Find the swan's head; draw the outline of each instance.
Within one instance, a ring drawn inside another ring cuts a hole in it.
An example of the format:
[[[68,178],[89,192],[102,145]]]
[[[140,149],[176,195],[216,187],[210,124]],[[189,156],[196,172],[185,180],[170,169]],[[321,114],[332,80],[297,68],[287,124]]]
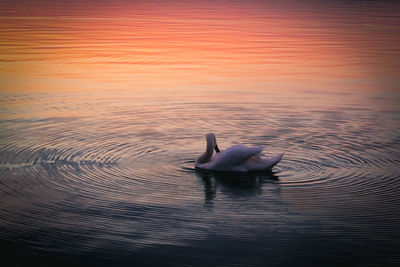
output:
[[[206,136],[207,145],[206,152],[201,155],[196,161],[196,164],[200,164],[208,162],[211,160],[214,150],[218,153],[220,152],[216,142],[216,138],[214,134],[212,133],[207,133]]]
[[[218,154],[220,151],[217,144],[215,135],[212,133],[208,133],[207,135],[206,133],[207,147],[207,148],[211,148],[212,150],[216,149],[215,150]]]

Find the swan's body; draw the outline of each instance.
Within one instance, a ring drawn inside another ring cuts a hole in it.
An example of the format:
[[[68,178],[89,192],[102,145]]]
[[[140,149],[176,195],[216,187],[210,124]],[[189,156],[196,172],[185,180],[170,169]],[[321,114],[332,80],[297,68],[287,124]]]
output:
[[[260,147],[250,147],[243,145],[235,145],[225,150],[220,151],[217,145],[215,135],[211,133],[206,135],[207,145],[206,153],[204,153],[196,160],[195,167],[202,169],[216,171],[232,171],[237,172],[260,171],[270,170],[274,166],[282,159],[283,153],[272,158],[262,158],[261,153],[263,149]],[[217,152],[214,156],[214,149]]]

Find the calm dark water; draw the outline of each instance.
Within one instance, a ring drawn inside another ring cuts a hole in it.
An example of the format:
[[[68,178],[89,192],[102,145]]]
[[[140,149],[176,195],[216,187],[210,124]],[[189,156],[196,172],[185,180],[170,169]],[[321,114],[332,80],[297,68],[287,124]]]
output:
[[[217,97],[218,101],[198,98],[139,98],[130,94],[107,95],[76,94],[18,95],[1,97],[2,104],[13,107],[2,112],[11,113],[29,109],[29,118],[20,117],[1,120],[1,194],[0,239],[5,249],[15,256],[31,257],[40,262],[54,258],[83,263],[120,263],[168,265],[318,265],[322,264],[377,265],[399,263],[400,141],[399,95],[368,95],[348,94],[344,96],[308,93],[287,96],[277,95],[255,99],[251,97]],[[196,172],[193,167],[195,158],[205,149],[203,134],[211,130],[215,132],[222,149],[237,143],[265,146],[266,156],[284,152],[285,157],[272,173],[258,173],[243,176]],[[75,105],[69,104],[72,97]],[[73,115],[77,109],[80,115]]]
[[[0,126],[0,247],[2,257],[18,265],[68,264],[154,266],[393,266],[400,265],[400,116],[398,26],[399,5],[392,1],[308,2],[288,1],[278,4],[266,1],[204,2],[197,1],[156,3],[121,1],[102,2],[84,1],[65,4],[45,1],[3,1],[0,20],[1,51]],[[204,133],[215,132],[221,150],[238,143],[264,147],[265,156],[284,153],[284,159],[269,173],[251,173],[247,175],[201,172],[194,170],[194,161],[205,149]]]

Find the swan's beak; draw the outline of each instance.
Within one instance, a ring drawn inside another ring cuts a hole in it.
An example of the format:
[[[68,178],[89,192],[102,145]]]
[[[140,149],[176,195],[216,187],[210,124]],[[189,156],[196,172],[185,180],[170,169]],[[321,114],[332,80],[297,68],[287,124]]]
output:
[[[215,150],[218,154],[220,151],[218,147],[218,145],[215,146]]]

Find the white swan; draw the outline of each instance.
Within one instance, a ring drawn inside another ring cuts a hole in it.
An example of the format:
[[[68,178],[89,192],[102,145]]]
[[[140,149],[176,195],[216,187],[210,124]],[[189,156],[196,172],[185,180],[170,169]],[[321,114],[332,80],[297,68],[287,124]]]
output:
[[[213,133],[206,134],[207,146],[206,151],[196,160],[195,165],[196,168],[215,171],[232,171],[237,172],[260,171],[270,170],[274,166],[282,159],[283,155],[282,153],[272,158],[262,158],[260,154],[263,149],[260,147],[248,147],[244,145],[235,145],[225,150],[220,151],[217,144],[215,136]],[[217,152],[213,155],[214,150]]]

